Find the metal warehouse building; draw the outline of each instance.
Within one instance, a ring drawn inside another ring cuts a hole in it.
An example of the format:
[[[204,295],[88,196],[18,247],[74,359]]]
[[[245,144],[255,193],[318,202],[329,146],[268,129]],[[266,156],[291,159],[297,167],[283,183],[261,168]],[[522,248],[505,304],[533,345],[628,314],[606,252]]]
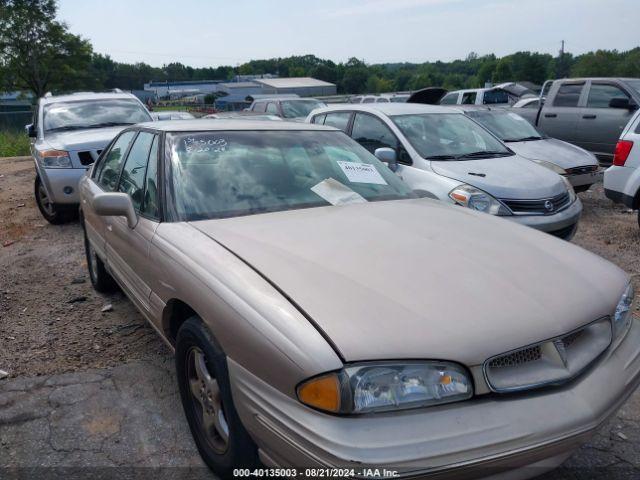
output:
[[[292,78],[270,78],[254,79],[253,82],[262,85],[262,94],[296,94],[302,97],[315,96],[321,96],[336,95],[336,85],[331,83],[309,77],[296,77]]]

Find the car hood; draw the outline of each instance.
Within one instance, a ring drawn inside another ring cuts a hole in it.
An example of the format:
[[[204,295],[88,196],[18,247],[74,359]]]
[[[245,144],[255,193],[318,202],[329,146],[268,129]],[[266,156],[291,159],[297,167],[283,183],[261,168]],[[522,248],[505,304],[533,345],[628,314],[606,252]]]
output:
[[[537,199],[553,197],[567,190],[560,176],[548,169],[516,155],[513,156],[461,161],[431,161],[431,166],[436,173],[476,187],[488,193],[497,198],[506,199]]]
[[[112,127],[70,131],[47,134],[44,140],[54,149],[72,151],[76,151],[98,149],[102,149],[119,133],[127,126]]]
[[[326,207],[195,222],[190,224],[223,245],[265,277],[300,308],[333,343],[346,362],[387,359],[436,359],[457,361],[469,365],[478,365],[490,356],[563,334],[612,312],[627,283],[627,275],[611,263],[574,245],[551,236],[505,220],[429,199],[416,199]]]
[[[508,146],[519,155],[530,160],[541,160],[553,163],[564,169],[590,165],[598,165],[597,159],[590,153],[581,148],[566,142],[551,138],[539,140],[516,142],[509,142]]]

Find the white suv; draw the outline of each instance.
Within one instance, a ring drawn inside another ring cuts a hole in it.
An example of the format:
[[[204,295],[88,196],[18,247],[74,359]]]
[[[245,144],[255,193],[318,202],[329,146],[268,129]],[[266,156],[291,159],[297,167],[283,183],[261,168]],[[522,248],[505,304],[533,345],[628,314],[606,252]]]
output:
[[[623,131],[615,149],[613,164],[604,172],[604,190],[607,197],[617,203],[621,203],[632,209],[636,210],[640,208],[640,109],[631,119]],[[640,225],[640,210],[638,220]]]

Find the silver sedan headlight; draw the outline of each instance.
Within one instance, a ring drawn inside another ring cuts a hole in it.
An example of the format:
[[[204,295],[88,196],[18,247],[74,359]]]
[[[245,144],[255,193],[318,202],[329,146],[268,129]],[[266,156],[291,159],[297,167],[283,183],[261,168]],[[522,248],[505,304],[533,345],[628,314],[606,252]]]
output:
[[[565,175],[567,173],[564,169],[553,163],[547,161],[535,159],[534,159],[530,161],[532,161],[561,175]]]
[[[463,184],[450,191],[449,196],[456,204],[470,208],[474,210],[500,216],[511,215],[511,212],[501,203],[491,195],[470,185]]]
[[[299,400],[308,406],[333,413],[354,414],[405,409],[437,405],[469,399],[473,394],[472,382],[464,368],[453,362],[385,362],[350,365],[339,371],[313,378],[299,385],[297,392]]]
[[[561,176],[562,179],[566,187],[570,197],[570,203],[572,203],[576,200],[577,196],[573,187],[567,178],[563,176]]]
[[[632,285],[628,284],[625,290],[620,298],[613,315],[613,333],[614,341],[622,338],[626,333],[631,325],[632,313],[632,308],[634,297],[634,290]]]

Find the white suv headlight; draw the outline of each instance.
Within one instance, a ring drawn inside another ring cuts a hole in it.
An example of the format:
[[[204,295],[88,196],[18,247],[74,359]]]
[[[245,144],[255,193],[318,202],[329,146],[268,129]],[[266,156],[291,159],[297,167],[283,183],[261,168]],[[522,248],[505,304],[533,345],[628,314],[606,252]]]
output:
[[[455,188],[449,193],[449,197],[458,204],[475,210],[494,215],[511,215],[511,212],[501,203],[491,195],[470,185],[463,184]]]
[[[632,316],[632,308],[634,297],[634,290],[632,285],[628,284],[619,301],[614,312],[612,321],[613,325],[613,335],[614,341],[622,338],[630,327]]]
[[[334,413],[354,414],[405,409],[437,405],[469,399],[473,394],[472,382],[464,368],[456,364],[447,362],[392,362],[366,363],[346,366],[343,370],[316,377],[302,383],[297,389],[298,398],[303,403],[309,406]]]
[[[46,168],[72,168],[72,163],[69,154],[69,152],[60,150],[46,150],[39,153],[42,165]]]

